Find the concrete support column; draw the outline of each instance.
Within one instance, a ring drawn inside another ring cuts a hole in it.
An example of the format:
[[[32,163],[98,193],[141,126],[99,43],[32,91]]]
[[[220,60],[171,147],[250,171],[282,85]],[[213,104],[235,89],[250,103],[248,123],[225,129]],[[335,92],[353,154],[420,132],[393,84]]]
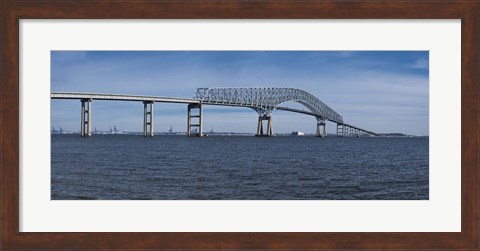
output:
[[[88,112],[87,110],[88,115],[87,128],[87,133],[88,137],[91,137],[92,135],[92,125],[91,121],[92,117],[91,102],[91,98],[88,102]]]
[[[258,120],[257,130],[257,134],[254,136],[273,136],[272,123],[272,119],[270,115],[261,115],[260,113]],[[267,120],[267,127],[265,133],[264,135],[263,126],[263,121],[266,120]]]
[[[263,135],[263,122],[262,117],[263,116],[259,115],[257,128],[257,132],[256,136],[260,136]]]
[[[83,100],[81,100],[81,137],[85,137],[85,101]]]
[[[204,136],[203,131],[203,109],[201,104],[199,104],[199,120],[198,118],[199,124],[199,136],[202,137]]]
[[[273,136],[272,129],[272,118],[273,117],[269,116],[267,122],[268,120],[267,125],[267,135],[269,136]]]
[[[187,132],[186,134],[189,138],[191,135],[191,108],[189,103],[187,110]]]
[[[342,124],[337,124],[337,136],[342,137],[344,136],[344,125]]]
[[[317,124],[316,137],[326,137],[327,135],[326,126],[326,122],[324,121],[317,121]],[[338,126],[337,129],[338,131]]]
[[[92,119],[91,105],[92,99],[81,99],[81,136],[84,137],[91,137],[92,133],[92,128],[91,117]],[[87,106],[84,104],[87,103]]]
[[[150,136],[153,137],[154,135],[154,102],[152,102],[148,105],[150,105]]]
[[[143,136],[145,137],[147,136],[146,131],[147,133],[147,106],[146,102],[143,102],[144,106],[144,112],[143,116],[144,114],[143,118],[144,116],[143,129]]]
[[[203,118],[203,112],[202,105],[200,104],[192,103],[188,105],[187,120],[187,136],[193,136],[200,137],[204,136],[203,131],[203,124],[202,126]],[[193,114],[191,110],[198,110],[198,113]],[[192,123],[192,118],[197,120],[198,121]]]
[[[145,101],[143,102],[144,106],[144,115],[143,134],[145,138],[148,134],[151,137],[155,136],[154,135],[154,112],[153,114],[154,108],[154,101]]]

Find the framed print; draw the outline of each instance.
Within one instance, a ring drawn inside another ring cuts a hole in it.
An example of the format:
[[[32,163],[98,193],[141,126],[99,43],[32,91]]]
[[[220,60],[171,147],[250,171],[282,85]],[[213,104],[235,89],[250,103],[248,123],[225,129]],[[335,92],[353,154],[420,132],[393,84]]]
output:
[[[291,2],[277,1],[248,2],[238,1],[220,2],[54,1],[6,1],[2,3],[1,128],[2,249],[403,249],[478,249],[478,122],[479,68],[478,59],[479,1],[444,2],[440,1]]]
[[[128,27],[121,21],[83,23],[57,20],[40,22],[26,20],[21,22],[22,65],[20,85],[29,87],[21,90],[21,109],[21,155],[31,156],[20,164],[20,184],[31,184],[20,188],[22,210],[20,230],[28,232],[117,231],[245,232],[402,231],[460,231],[460,168],[460,140],[458,134],[444,135],[442,131],[457,131],[460,126],[460,66],[460,39],[450,34],[460,33],[460,21],[404,21],[401,25],[391,21],[366,22],[362,21],[228,21],[229,35],[216,38],[215,34],[227,34],[222,28],[227,21],[137,21]],[[351,37],[340,38],[338,34],[350,34],[350,25],[355,25],[366,38],[388,32],[388,40],[358,40],[350,46]],[[151,34],[163,34],[161,42],[154,37],[145,37],[133,47],[121,34],[131,34],[146,26]],[[41,153],[36,145],[22,140],[47,141],[50,136],[50,153]],[[234,43],[243,37],[251,37],[250,33],[257,34],[248,51]],[[429,121],[442,120],[445,111],[455,121],[428,129]],[[264,104],[275,100],[277,95],[304,103],[282,102],[275,109]],[[403,47],[394,43],[411,34],[421,41]],[[410,124],[410,136],[377,135],[387,129],[405,133]],[[281,36],[293,32],[303,43],[301,48]],[[93,35],[100,39],[91,47],[76,42]],[[51,110],[51,125],[40,123],[43,110]],[[203,38],[191,39],[189,26],[202,31]],[[118,226],[115,219],[140,210],[141,217],[124,218]],[[274,81],[275,85],[248,87],[261,79]],[[333,213],[351,207],[358,209],[340,218]],[[321,119],[328,118],[324,126],[307,114],[309,110]],[[63,33],[54,42],[69,50],[60,50],[47,39]],[[429,85],[428,78],[437,83],[441,72],[450,72],[436,84]],[[201,107],[194,103],[193,94],[202,98]],[[437,104],[446,94],[452,102]],[[367,51],[385,46],[389,46],[387,51]],[[447,46],[435,45],[435,41],[444,41]],[[352,106],[365,108],[352,113]],[[179,219],[173,212],[183,210]],[[351,120],[363,112],[362,119]],[[347,109],[340,107],[356,101]],[[440,164],[448,167],[429,169]],[[76,211],[75,222],[69,216]],[[54,217],[59,221],[42,221]],[[329,73],[341,70],[343,75]],[[124,50],[111,50],[113,45]],[[96,212],[92,216],[80,212]],[[303,217],[283,217],[298,214]],[[338,40],[347,42],[340,47]],[[208,225],[200,221],[209,219]],[[228,218],[233,214],[242,217]],[[390,159],[387,164],[380,159]],[[440,138],[443,144],[435,144]]]

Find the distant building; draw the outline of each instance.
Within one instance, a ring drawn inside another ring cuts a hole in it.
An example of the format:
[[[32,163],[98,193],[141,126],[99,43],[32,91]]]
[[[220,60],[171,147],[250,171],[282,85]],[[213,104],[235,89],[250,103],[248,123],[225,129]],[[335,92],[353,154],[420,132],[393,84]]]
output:
[[[390,137],[407,137],[410,136],[403,133],[379,133],[379,136]]]
[[[299,131],[295,131],[291,133],[291,135],[296,136],[303,136],[306,134],[303,132]]]
[[[51,134],[63,134],[68,133],[67,131],[63,130],[61,126],[60,125],[60,129],[58,130],[57,130],[52,126]]]

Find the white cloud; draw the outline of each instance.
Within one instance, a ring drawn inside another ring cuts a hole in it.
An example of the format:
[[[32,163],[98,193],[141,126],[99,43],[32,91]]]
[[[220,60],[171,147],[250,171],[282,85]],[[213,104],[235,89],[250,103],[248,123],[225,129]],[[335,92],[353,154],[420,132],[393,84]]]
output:
[[[429,69],[429,61],[426,59],[420,59],[418,60],[413,64],[409,66],[410,68],[419,69]]]

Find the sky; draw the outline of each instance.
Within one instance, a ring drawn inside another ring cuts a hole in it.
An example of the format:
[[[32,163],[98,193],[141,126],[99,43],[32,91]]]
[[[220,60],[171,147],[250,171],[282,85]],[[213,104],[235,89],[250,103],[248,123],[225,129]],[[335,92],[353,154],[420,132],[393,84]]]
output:
[[[429,51],[51,51],[51,92],[86,92],[181,97],[194,97],[197,88],[212,87],[289,87],[302,89],[312,94],[343,116],[344,122],[378,133],[388,133],[397,132],[412,135],[428,135],[429,103]],[[143,131],[143,106],[142,102],[99,101],[93,100],[92,105],[92,127],[105,132],[115,125],[121,131]],[[256,133],[258,114],[251,108],[212,106],[204,106],[203,126],[205,131]],[[174,132],[186,132],[187,108],[185,104],[154,103],[155,132],[166,132],[172,127]],[[80,131],[80,100],[51,100],[51,123],[57,130],[60,126],[65,130]],[[274,111],[272,115],[273,133],[289,133],[293,131],[302,131],[306,133],[316,133],[316,118],[307,115],[283,111]],[[287,102],[280,105],[308,110],[299,103]],[[336,133],[336,127],[334,123],[327,123],[328,133]]]

